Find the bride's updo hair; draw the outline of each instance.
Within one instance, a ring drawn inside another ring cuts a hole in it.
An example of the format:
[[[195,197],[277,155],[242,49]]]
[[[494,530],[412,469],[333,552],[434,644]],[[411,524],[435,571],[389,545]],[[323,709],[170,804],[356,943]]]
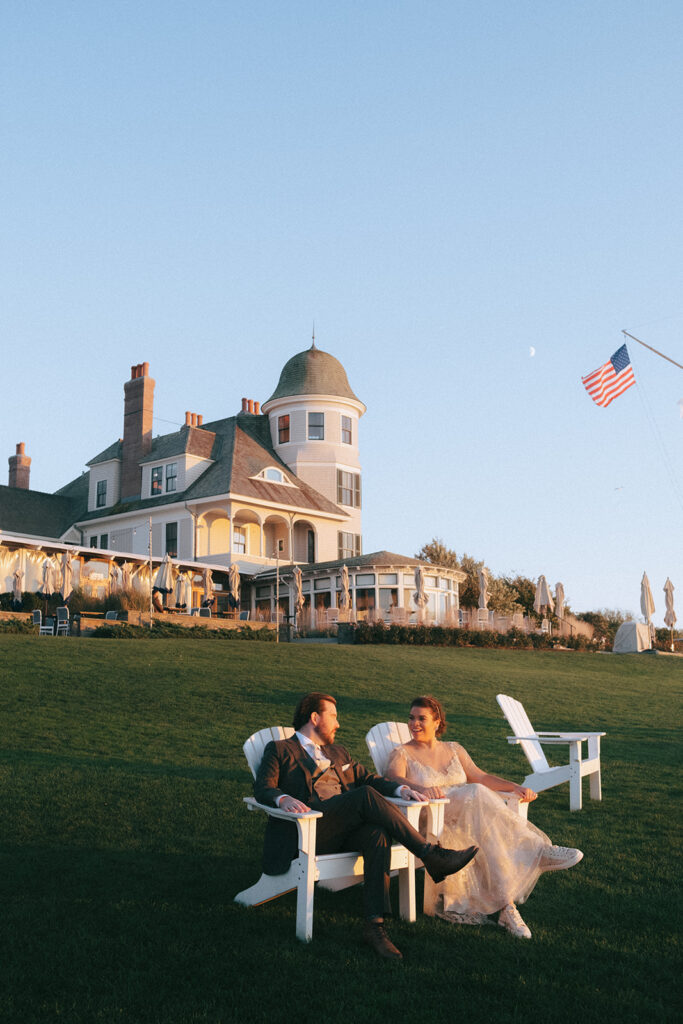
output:
[[[439,700],[430,695],[416,697],[411,701],[410,708],[417,706],[430,710],[437,723],[436,736],[441,737],[445,732],[447,728],[447,724],[446,715],[443,707]]]

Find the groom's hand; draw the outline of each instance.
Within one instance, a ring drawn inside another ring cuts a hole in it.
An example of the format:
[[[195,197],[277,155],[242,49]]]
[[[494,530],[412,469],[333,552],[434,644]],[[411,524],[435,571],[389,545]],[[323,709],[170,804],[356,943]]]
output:
[[[279,802],[278,807],[286,812],[295,813],[307,813],[311,808],[301,801],[291,796],[285,795]]]

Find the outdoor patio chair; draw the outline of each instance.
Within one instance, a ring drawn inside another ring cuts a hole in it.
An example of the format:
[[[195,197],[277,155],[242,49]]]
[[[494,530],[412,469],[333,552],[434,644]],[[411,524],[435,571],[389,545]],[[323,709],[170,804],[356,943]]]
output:
[[[248,621],[250,617],[250,613],[249,610],[243,610],[245,611],[240,611],[239,616],[239,620],[242,621]]]
[[[69,635],[70,631],[70,623],[69,610],[67,606],[62,606],[56,609],[57,620],[56,621],[56,635]]]
[[[33,625],[37,625],[40,628],[42,624],[42,613],[40,609],[34,609],[32,612],[32,621]]]
[[[105,613],[105,621],[117,621],[118,617],[118,612],[114,610],[110,610]]]
[[[523,785],[539,792],[567,782],[570,788],[570,811],[582,810],[582,779],[586,776],[590,777],[590,799],[601,800],[600,739],[605,732],[537,732],[532,726],[523,705],[513,698],[499,693],[496,699],[515,735],[507,737],[509,744],[520,744],[533,770],[524,780]],[[569,745],[569,763],[561,766],[550,766],[542,749],[542,744],[553,745]],[[582,757],[582,743],[587,742],[587,759]]]
[[[40,626],[39,631],[39,635],[45,635],[54,636],[54,617],[47,617],[44,621]]]
[[[206,607],[206,608],[203,607],[199,609],[199,617],[211,618],[212,614],[211,608]]]
[[[363,858],[359,852],[347,852],[325,855],[315,855],[316,827],[317,819],[323,816],[322,812],[313,810],[305,813],[292,813],[259,803],[252,796],[243,798],[249,810],[260,810],[270,816],[286,820],[296,825],[298,833],[299,855],[292,862],[287,873],[275,876],[263,874],[256,884],[236,895],[235,901],[245,906],[257,906],[293,890],[297,890],[296,937],[303,941],[310,941],[312,937],[315,881],[324,888],[336,891],[363,882]],[[402,918],[412,922],[416,921],[415,858],[403,846],[393,844],[391,851],[390,870],[398,872],[399,892],[399,911]],[[271,740],[286,739],[293,735],[293,728],[280,726],[261,730],[248,738],[243,749],[253,776],[255,777],[266,745]],[[407,816],[413,827],[417,828],[420,811],[426,804],[396,799],[391,799]]]
[[[377,772],[381,775],[385,773],[391,753],[397,747],[410,741],[411,735],[406,722],[387,721],[374,726],[366,735],[366,743]],[[429,805],[427,830],[430,836],[438,837],[443,829],[444,819],[444,808],[437,806],[440,801],[430,801]],[[517,796],[510,792],[499,792],[498,794],[510,808],[524,818],[528,817],[528,804],[521,802]]]

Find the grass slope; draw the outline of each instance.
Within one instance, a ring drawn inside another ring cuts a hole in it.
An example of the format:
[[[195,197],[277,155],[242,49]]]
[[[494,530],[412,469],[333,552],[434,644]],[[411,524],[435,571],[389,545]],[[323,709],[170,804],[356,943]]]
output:
[[[681,661],[662,657],[309,645],[212,644],[195,641],[63,641],[0,636],[0,888],[4,918],[0,936],[0,1021],[132,1022],[170,1024],[241,1021],[348,1022],[498,1020],[659,1022],[673,1020],[678,926],[676,844],[680,788],[674,730],[679,717]],[[289,723],[296,698],[307,689],[326,689],[338,696],[342,741],[368,764],[364,733],[376,721],[403,717],[413,695],[432,691],[444,700],[451,720],[448,737],[459,739],[483,767],[521,781],[527,765],[519,750],[505,744],[508,729],[494,700],[500,690],[521,698],[537,728],[603,728],[603,803],[586,802],[581,814],[569,814],[567,786],[541,795],[530,817],[558,843],[582,847],[586,859],[575,869],[543,877],[523,910],[534,939],[523,943],[497,928],[459,928],[422,916],[414,926],[394,920],[389,932],[406,956],[401,965],[378,962],[360,943],[360,892],[317,893],[313,943],[304,946],[294,939],[294,896],[249,910],[233,904],[234,894],[258,878],[263,819],[246,811],[241,801],[251,785],[240,747],[247,735],[266,724]]]

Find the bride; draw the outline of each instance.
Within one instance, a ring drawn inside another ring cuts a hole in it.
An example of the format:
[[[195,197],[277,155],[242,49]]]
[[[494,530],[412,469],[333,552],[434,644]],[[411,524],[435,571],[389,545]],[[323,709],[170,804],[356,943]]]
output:
[[[479,852],[467,869],[437,884],[425,877],[425,912],[457,923],[476,924],[489,923],[488,915],[498,912],[498,924],[520,939],[532,937],[515,904],[525,902],[542,872],[568,868],[578,863],[584,855],[577,849],[554,846],[542,831],[507,807],[497,792],[512,792],[524,802],[534,801],[538,795],[533,791],[478,769],[461,744],[439,740],[447,726],[444,710],[437,698],[425,696],[413,699],[409,717],[410,741],[392,751],[386,774],[388,778],[408,779],[413,787],[428,797],[449,797],[450,803],[445,806],[445,827],[440,839],[446,846],[459,848],[472,844],[479,845]]]

